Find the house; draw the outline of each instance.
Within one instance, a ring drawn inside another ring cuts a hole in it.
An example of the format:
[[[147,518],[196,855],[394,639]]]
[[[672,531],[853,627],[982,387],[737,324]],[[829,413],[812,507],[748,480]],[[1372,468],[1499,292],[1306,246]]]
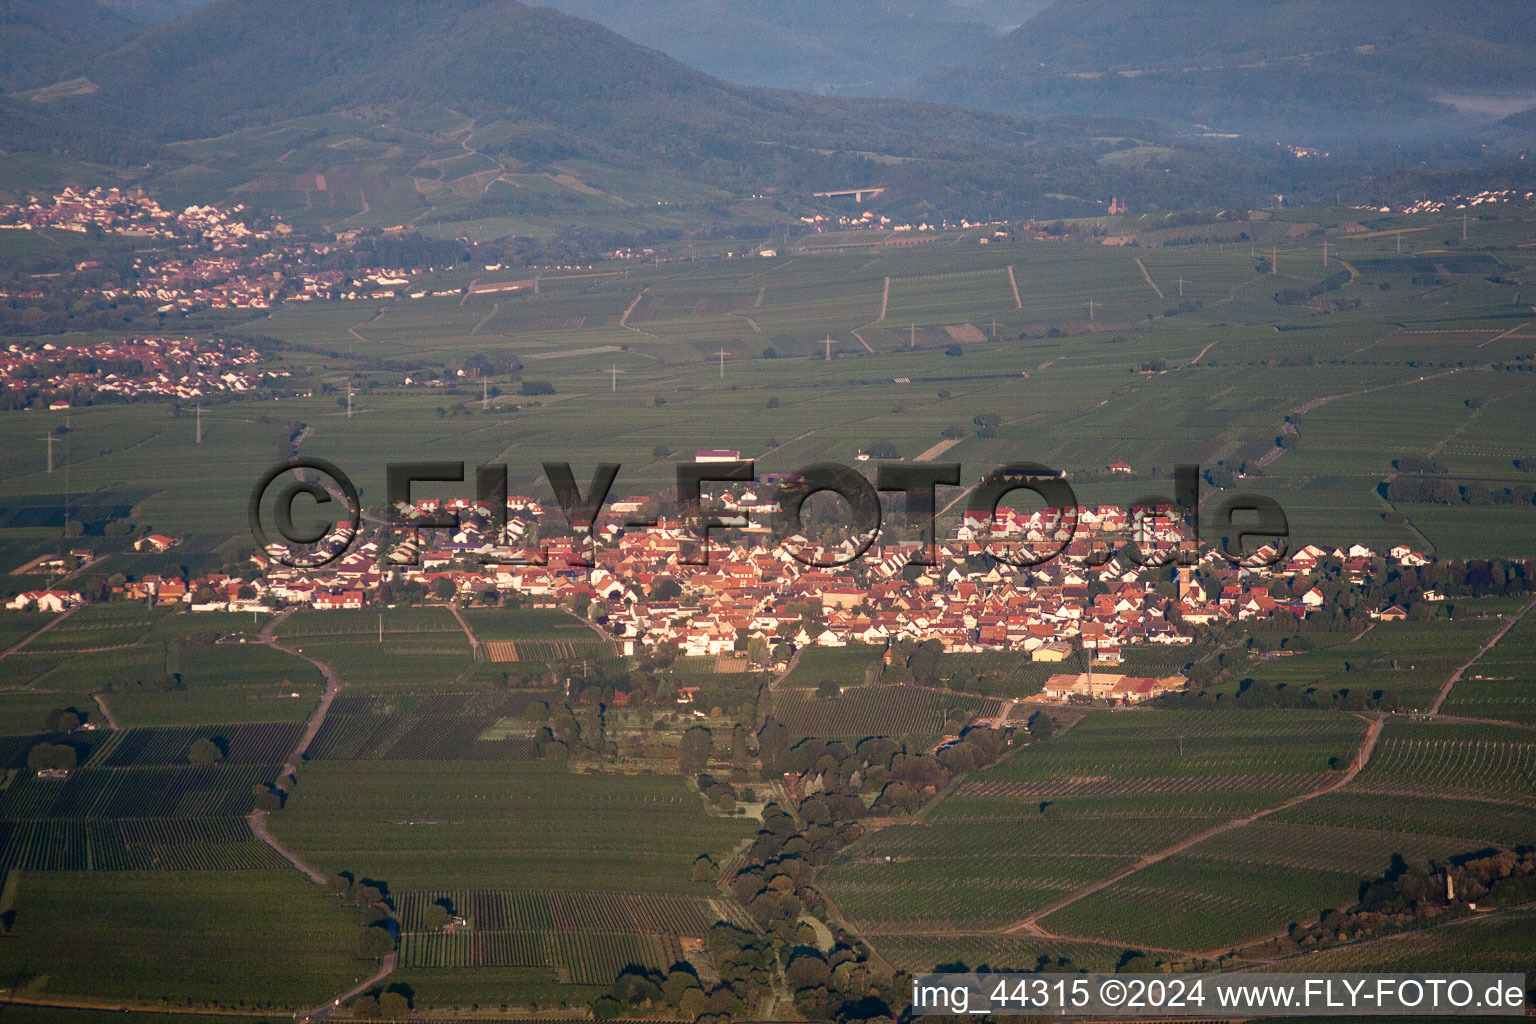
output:
[[[175,538],[158,534],[151,534],[137,540],[134,545],[135,550],[142,551],[165,552],[180,542]]]
[[[1408,614],[1406,610],[1399,605],[1394,604],[1388,608],[1370,613],[1372,618],[1385,622],[1406,620]]]
[[[720,463],[740,461],[740,452],[736,450],[714,449],[696,450],[694,463]]]
[[[1059,663],[1070,657],[1073,651],[1072,646],[1064,641],[1054,641],[1037,646],[1031,654],[1031,660],[1036,662]]]
[[[363,607],[363,592],[359,590],[347,590],[339,593],[317,593],[313,596],[312,605],[316,610],[357,610]]]
[[[46,590],[20,593],[5,605],[8,610],[33,610],[41,612],[58,613],[83,602],[83,598],[79,593],[60,590]]]

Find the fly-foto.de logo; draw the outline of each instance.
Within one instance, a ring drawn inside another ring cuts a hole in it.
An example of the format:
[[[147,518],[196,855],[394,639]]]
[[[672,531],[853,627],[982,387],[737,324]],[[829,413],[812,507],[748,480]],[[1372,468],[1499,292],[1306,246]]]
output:
[[[1193,565],[1211,548],[1234,565],[1273,565],[1288,555],[1290,524],[1280,504],[1269,496],[1242,492],[1226,493],[1208,513],[1201,510],[1199,466],[1185,463],[1175,467],[1172,496],[1157,494],[1140,497],[1128,509],[1129,538],[1117,545],[1099,537],[1092,544],[1073,547],[1085,511],[1064,473],[1035,462],[1013,462],[994,468],[968,490],[962,522],[980,537],[984,554],[1006,565],[1024,569],[1067,556],[1093,567],[1118,557],[1139,566]],[[880,494],[893,495],[911,565],[937,565],[938,487],[961,486],[960,463],[877,463],[874,482],[844,463],[819,462],[773,479],[767,511],[755,516],[707,513],[704,509],[704,485],[762,487],[753,459],[677,465],[674,497],[678,519],[665,526],[680,530],[678,561],[685,565],[708,565],[711,533],[732,529],[753,531],[804,564],[819,567],[844,566],[864,556],[888,526]],[[276,562],[298,568],[319,568],[344,556],[359,536],[365,517],[357,487],[342,469],[323,459],[304,457],[273,466],[255,483],[247,506],[253,538]],[[513,553],[508,545],[508,474],[506,465],[484,465],[473,470],[474,498],[460,507],[422,511],[411,498],[414,484],[467,482],[464,461],[413,461],[386,464],[386,503],[378,525],[394,531],[461,528],[465,515],[477,516],[490,543],[464,557],[485,564],[544,564],[543,549]],[[622,466],[616,463],[598,464],[586,489],[579,487],[569,462],[546,462],[541,465],[569,528],[578,535],[592,537]],[[804,542],[806,501],[818,493],[834,493],[846,502],[848,539],[831,550]],[[998,538],[992,528],[1007,497],[1025,491],[1043,504],[1022,536]],[[306,531],[295,523],[295,505],[303,496],[328,520]],[[624,519],[625,530],[664,528],[659,517]],[[337,503],[345,509],[339,517],[330,511]],[[571,565],[590,565],[578,557]]]

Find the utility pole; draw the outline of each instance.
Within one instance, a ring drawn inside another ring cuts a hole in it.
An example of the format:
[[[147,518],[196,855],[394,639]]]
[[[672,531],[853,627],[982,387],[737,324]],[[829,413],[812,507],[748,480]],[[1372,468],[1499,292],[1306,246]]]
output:
[[[833,342],[829,335],[828,335],[824,343],[826,347],[825,352],[825,361],[831,361],[831,346]]]
[[[347,395],[346,418],[351,419],[353,414],[353,393],[352,384],[349,379],[347,386]]]
[[[915,350],[915,324],[913,324],[910,329],[911,331],[911,335],[910,348]]]
[[[55,438],[51,435],[39,439],[47,442],[47,473],[51,475],[54,471],[54,466],[53,447]]]
[[[1181,276],[1178,280],[1178,289],[1180,297],[1183,297],[1184,293],[1184,281]]]
[[[1094,318],[1094,300],[1090,298],[1088,305],[1089,317],[1091,322]]]
[[[195,407],[196,411],[195,443],[200,445],[202,440],[201,423],[201,406],[199,402]]]
[[[1467,241],[1468,233],[1468,216],[1466,212],[1463,213],[1462,235],[1461,239],[1464,244]]]
[[[1325,268],[1328,266],[1328,244],[1326,238],[1323,242],[1323,264]]]
[[[1401,254],[1401,245],[1402,233],[1400,231],[1395,234],[1396,244],[1396,250],[1398,254]]]
[[[617,378],[617,369],[616,364],[614,364],[611,371],[611,376],[612,380],[611,389],[613,393],[616,393],[617,387],[616,388]]]
[[[996,341],[997,321],[996,317],[992,318],[991,340],[995,342]]]
[[[1278,270],[1278,263],[1277,246],[1272,247],[1271,270],[1271,274],[1277,274]]]
[[[382,613],[380,613],[378,617],[378,643],[382,644]]]
[[[485,411],[488,407],[488,379],[482,376],[482,411]]]
[[[724,377],[724,362],[725,358],[728,353],[722,347],[717,354],[719,357],[719,375],[722,380]]]

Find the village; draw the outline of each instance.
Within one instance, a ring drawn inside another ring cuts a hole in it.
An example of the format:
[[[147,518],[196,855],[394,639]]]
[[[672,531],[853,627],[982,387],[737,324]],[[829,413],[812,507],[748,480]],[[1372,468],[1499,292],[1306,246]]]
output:
[[[0,393],[10,396],[12,407],[25,404],[57,410],[70,408],[73,403],[110,395],[125,400],[144,398],[200,399],[218,394],[241,394],[290,376],[288,371],[258,369],[263,354],[249,346],[216,339],[196,339],[184,337],[142,337],[81,344],[36,344],[12,343],[0,352]]]
[[[70,186],[48,199],[32,196],[22,203],[0,205],[0,229],[23,230],[52,229],[85,233],[95,230],[102,233],[152,239],[191,241],[195,239],[210,244],[216,251],[243,248],[251,243],[291,234],[291,227],[278,221],[270,229],[253,227],[248,222],[250,211],[242,204],[224,210],[214,206],[189,206],[178,214],[139,191],[97,186],[84,191]]]
[[[1402,545],[1382,555],[1360,544],[1341,550],[1308,545],[1271,564],[1234,565],[1213,549],[1181,568],[1143,568],[1121,554],[1101,558],[1138,532],[1130,513],[1115,506],[1078,507],[1076,534],[1056,558],[1023,570],[986,556],[1006,544],[1039,545],[1058,535],[1063,516],[1054,509],[1025,514],[1002,506],[990,523],[966,516],[947,540],[934,544],[934,565],[916,565],[911,542],[872,546],[859,561],[831,569],[812,564],[848,561],[850,543],[819,544],[797,535],[779,543],[760,526],[713,536],[707,565],[689,565],[685,555],[696,540],[682,522],[661,518],[652,529],[625,529],[617,524],[647,509],[646,498],[614,502],[597,530],[561,534],[559,512],[525,496],[509,497],[505,538],[496,538],[487,508],[466,499],[421,499],[406,511],[422,517],[455,511],[461,524],[454,530],[378,525],[359,544],[340,527],[320,544],[340,557],[319,569],[290,567],[298,558],[279,543],[255,555],[240,574],[212,573],[189,579],[144,574],[96,596],[201,612],[267,612],[289,607],[339,611],[417,603],[562,607],[611,637],[626,656],[646,656],[666,648],[671,656],[717,657],[757,651],[754,668],[783,670],[797,649],[937,641],[947,653],[1008,652],[1045,665],[1088,661],[1089,671],[1054,674],[1037,700],[1099,699],[1131,705],[1186,686],[1184,676],[1132,676],[1115,672],[1133,650],[1190,645],[1208,629],[1290,615],[1297,623],[1331,606],[1320,584],[1324,578],[1363,588],[1382,572],[1428,566],[1430,559]],[[52,589],[19,594],[7,608],[59,612],[85,601],[81,593]],[[722,506],[763,517],[777,509],[762,487],[732,488]],[[1195,551],[1166,520],[1157,524],[1155,549]],[[154,533],[134,542],[139,551],[166,552],[178,539]],[[1404,620],[1408,610],[1396,604],[1367,610],[1370,620]],[[1432,603],[1442,596],[1427,589],[1418,598]]]

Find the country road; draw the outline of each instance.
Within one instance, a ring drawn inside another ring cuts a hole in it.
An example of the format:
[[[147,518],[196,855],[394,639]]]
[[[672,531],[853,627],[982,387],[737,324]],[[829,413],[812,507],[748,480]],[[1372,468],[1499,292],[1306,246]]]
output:
[[[294,1015],[304,1021],[325,1018],[336,1008],[375,985],[379,984],[392,973],[396,964],[396,953],[391,953],[382,958],[379,970],[374,974],[338,996],[330,1003],[316,1007],[301,1015]]]
[[[275,636],[277,627],[294,613],[291,608],[269,619],[260,632],[261,642],[270,648],[308,661],[320,671],[325,681],[325,689],[279,776],[296,773],[305,753],[323,725],[334,698],[343,685],[330,666],[325,662],[279,643]],[[252,834],[317,885],[324,886],[328,879],[323,872],[302,860],[273,837],[267,825],[269,812],[256,808],[247,818]],[[325,1017],[336,1007],[379,983],[393,972],[396,961],[395,953],[390,953],[382,959],[380,969],[373,975],[334,998],[332,1002],[315,1008],[304,1014],[302,1019],[307,1020]]]
[[[261,642],[275,650],[301,658],[315,666],[325,679],[325,689],[300,738],[288,758],[280,775],[295,773],[305,753],[322,726],[331,705],[342,684],[328,664],[305,654],[300,650],[284,646],[275,639],[275,629],[293,613],[293,609],[288,609],[269,620],[263,627],[260,634]]]

